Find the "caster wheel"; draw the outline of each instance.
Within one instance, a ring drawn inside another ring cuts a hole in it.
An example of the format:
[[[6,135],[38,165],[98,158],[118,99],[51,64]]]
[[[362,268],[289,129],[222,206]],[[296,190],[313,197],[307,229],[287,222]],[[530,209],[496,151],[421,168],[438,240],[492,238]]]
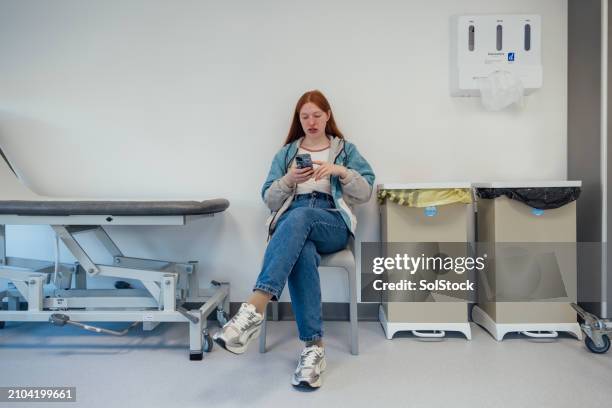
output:
[[[217,321],[220,327],[223,327],[229,320],[229,315],[224,311],[218,311],[217,314]]]
[[[211,352],[213,348],[214,343],[211,336],[207,334],[207,335],[204,336],[203,351],[207,353]]]
[[[190,353],[190,361],[201,361],[203,358],[203,354],[202,352],[196,353],[192,353],[194,352]]]
[[[598,347],[591,338],[587,337],[586,336],[585,343],[588,349],[592,352],[597,354],[601,354],[605,353],[609,350],[611,343],[609,338],[607,335],[603,335],[602,337],[604,344],[602,347]]]

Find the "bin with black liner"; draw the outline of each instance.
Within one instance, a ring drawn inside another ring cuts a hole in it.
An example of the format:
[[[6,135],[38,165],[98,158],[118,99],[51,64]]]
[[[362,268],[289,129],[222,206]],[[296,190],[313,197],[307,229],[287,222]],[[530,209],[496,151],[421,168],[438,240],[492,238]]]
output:
[[[557,337],[558,332],[568,332],[580,339],[581,333],[576,314],[570,305],[577,298],[576,207],[581,185],[581,181],[547,181],[543,182],[503,182],[475,183],[477,206],[477,231],[478,253],[487,257],[484,270],[478,272],[478,303],[472,310],[472,320],[486,329],[496,340],[501,341],[506,333],[519,332],[529,337],[550,338]]]
[[[381,237],[384,258],[406,255],[413,257],[426,257],[465,258],[468,246],[474,235],[473,226],[474,219],[472,190],[469,182],[384,184],[378,185],[378,197],[380,205]],[[384,294],[379,309],[379,318],[387,338],[391,340],[396,332],[411,331],[414,336],[430,338],[444,337],[447,331],[463,332],[467,339],[471,339],[471,330],[468,317],[468,302],[459,295],[455,297],[435,291],[417,290],[413,291],[390,291]],[[393,271],[394,281],[407,280],[418,282],[424,278],[431,283],[437,279],[421,269],[415,275],[408,271]],[[442,276],[449,280],[457,279],[466,280],[461,276],[451,271]]]

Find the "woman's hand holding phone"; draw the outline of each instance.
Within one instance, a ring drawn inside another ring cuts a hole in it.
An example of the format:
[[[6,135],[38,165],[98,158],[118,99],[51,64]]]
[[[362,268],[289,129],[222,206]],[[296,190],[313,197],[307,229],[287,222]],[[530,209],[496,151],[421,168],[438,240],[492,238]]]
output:
[[[292,166],[287,173],[287,177],[290,182],[294,184],[300,184],[308,180],[313,176],[314,172],[313,168],[311,167],[299,168]]]

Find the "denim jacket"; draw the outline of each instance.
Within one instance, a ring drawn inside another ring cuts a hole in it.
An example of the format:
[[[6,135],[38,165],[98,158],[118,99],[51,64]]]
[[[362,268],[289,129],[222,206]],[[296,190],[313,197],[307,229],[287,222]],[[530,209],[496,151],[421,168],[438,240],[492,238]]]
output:
[[[337,176],[330,176],[331,191],[336,208],[340,211],[343,219],[352,235],[354,235],[357,223],[352,207],[369,201],[371,196],[375,177],[373,170],[365,159],[359,153],[355,145],[340,138],[327,135],[330,139],[330,155],[329,162],[342,165],[349,171],[345,180]],[[279,218],[290,206],[297,188],[288,182],[286,175],[294,160],[303,138],[286,145],[274,156],[269,173],[261,191],[262,198],[272,212],[266,223],[269,235],[271,235]]]

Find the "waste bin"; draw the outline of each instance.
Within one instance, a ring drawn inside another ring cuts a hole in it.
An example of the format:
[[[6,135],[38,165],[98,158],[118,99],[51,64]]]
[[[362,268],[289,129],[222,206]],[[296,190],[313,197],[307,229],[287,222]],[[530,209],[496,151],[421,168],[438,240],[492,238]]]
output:
[[[408,248],[411,255],[429,254],[437,252],[452,256],[465,256],[467,245],[474,237],[474,216],[471,184],[467,182],[460,183],[432,183],[386,184],[378,185],[378,195],[380,207],[381,237],[383,251],[390,251],[390,243],[398,243],[401,249]],[[379,318],[387,339],[391,339],[396,332],[411,331],[417,337],[443,337],[446,331],[455,331],[463,333],[467,339],[471,339],[471,331],[468,319],[468,303],[464,301],[439,301],[439,297],[433,298],[424,291],[391,293],[383,300],[379,308]],[[407,272],[405,278],[411,279]]]
[[[476,194],[478,251],[487,255],[485,270],[478,273],[478,303],[472,310],[472,320],[486,329],[499,342],[508,332],[518,332],[531,337],[556,337],[559,331],[570,332],[580,339],[581,331],[577,322],[576,313],[570,306],[571,301],[575,300],[577,291],[576,200],[580,193],[581,181],[549,181],[545,182],[504,182],[474,183]]]

